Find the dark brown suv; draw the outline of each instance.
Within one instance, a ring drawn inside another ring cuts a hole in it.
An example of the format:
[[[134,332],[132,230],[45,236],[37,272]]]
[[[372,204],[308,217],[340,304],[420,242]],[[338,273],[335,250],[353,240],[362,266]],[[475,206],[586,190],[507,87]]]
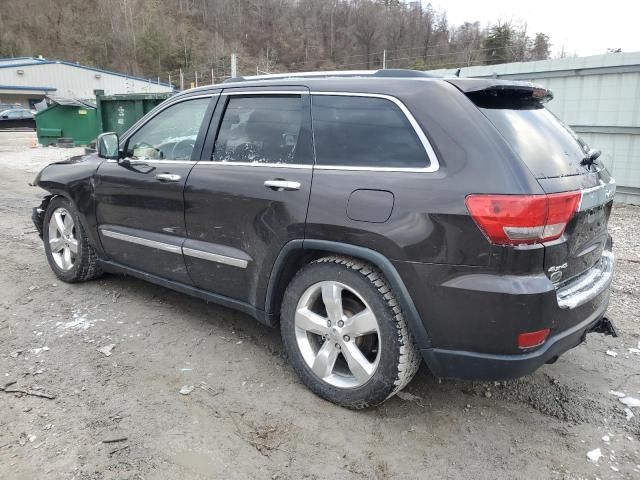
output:
[[[543,106],[552,96],[549,91],[530,84],[497,80],[431,78],[419,71],[384,71],[290,75],[243,79],[179,93],[154,109],[119,139],[114,133],[99,136],[98,153],[47,166],[34,182],[50,193],[34,212],[34,221],[43,237],[47,258],[57,277],[69,282],[88,280],[104,272],[123,273],[242,311],[270,326],[279,326],[292,365],[312,391],[340,405],[357,408],[380,403],[406,386],[423,359],[436,376],[475,379],[503,379],[527,374],[580,343],[589,331],[604,330],[613,260],[607,225],[616,184],[591,150]]]

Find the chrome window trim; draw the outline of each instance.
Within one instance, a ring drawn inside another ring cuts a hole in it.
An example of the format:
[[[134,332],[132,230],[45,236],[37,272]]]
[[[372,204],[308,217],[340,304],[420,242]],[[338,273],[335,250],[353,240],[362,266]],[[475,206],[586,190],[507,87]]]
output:
[[[429,162],[428,166],[420,168],[386,167],[354,166],[328,165],[315,165],[315,169],[324,170],[368,171],[393,172],[432,173],[439,170],[439,161],[435,152],[427,137],[415,118],[402,101],[395,97],[390,95],[384,94],[353,92],[334,92],[312,91],[310,95],[335,96],[346,96],[384,99],[392,102],[400,109],[410,123],[423,146]]]
[[[176,253],[178,254],[182,253],[181,247],[178,245],[173,245],[136,236],[125,234],[111,230],[101,228],[100,231],[104,236],[127,242],[149,247],[172,253]]]
[[[217,166],[228,165],[235,166],[258,167],[286,168],[301,169],[312,169],[314,165],[310,164],[296,164],[278,163],[244,162],[222,161],[204,160],[198,161],[198,166]]]
[[[236,267],[246,269],[248,265],[248,261],[246,260],[208,252],[200,250],[187,247],[183,247],[182,251],[184,255],[205,260]]]
[[[130,160],[130,165],[153,164],[195,164],[199,161],[189,160],[171,160],[161,159],[163,160],[155,159],[151,159],[147,160],[143,159],[137,159],[133,160]],[[106,163],[118,163],[118,161],[113,159],[109,159]]]
[[[353,92],[296,91],[270,90],[249,90],[247,91],[223,91],[220,95],[264,95],[277,94],[300,95],[305,94],[331,96],[346,96],[384,99],[392,102],[401,110],[413,128],[425,151],[430,165],[420,168],[385,167],[352,166],[330,165],[318,165],[265,163],[253,162],[224,162],[209,160],[201,160],[201,165],[221,165],[250,166],[260,166],[282,168],[313,168],[321,170],[364,171],[395,172],[420,173],[432,173],[439,170],[439,161],[435,152],[427,137],[415,118],[402,101],[391,95],[371,93]]]

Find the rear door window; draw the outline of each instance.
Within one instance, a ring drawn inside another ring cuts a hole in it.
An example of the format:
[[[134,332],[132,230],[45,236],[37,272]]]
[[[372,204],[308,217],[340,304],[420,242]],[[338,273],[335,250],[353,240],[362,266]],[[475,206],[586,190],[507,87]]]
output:
[[[221,122],[214,148],[213,160],[220,162],[271,164],[307,164],[313,162],[301,133],[305,109],[301,95],[266,94],[264,95],[234,95],[230,96]]]
[[[537,178],[550,178],[582,174],[587,173],[588,168],[580,164],[586,155],[583,147],[574,133],[547,109],[539,105],[527,105],[520,108],[479,108],[491,122]]]
[[[429,162],[425,149],[404,112],[393,102],[389,99],[359,96],[330,95],[314,95],[312,102],[312,115],[317,165],[324,166],[358,167],[365,168],[427,168]]]

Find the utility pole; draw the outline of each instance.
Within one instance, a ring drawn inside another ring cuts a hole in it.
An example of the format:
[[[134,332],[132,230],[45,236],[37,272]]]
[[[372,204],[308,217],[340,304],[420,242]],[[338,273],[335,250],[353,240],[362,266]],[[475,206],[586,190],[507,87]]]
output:
[[[195,86],[198,87],[198,73],[196,70],[195,75]]]
[[[237,57],[236,53],[232,53],[231,56],[231,77],[237,77]]]
[[[171,75],[169,72],[168,77],[168,82],[171,87],[172,87]]]
[[[214,85],[215,83],[214,70],[212,67],[211,72],[211,84]]]
[[[180,75],[180,89],[181,91],[184,90],[184,77],[182,69],[181,68],[179,73]]]
[[[386,49],[384,49],[383,52],[382,68],[383,70],[386,69]]]

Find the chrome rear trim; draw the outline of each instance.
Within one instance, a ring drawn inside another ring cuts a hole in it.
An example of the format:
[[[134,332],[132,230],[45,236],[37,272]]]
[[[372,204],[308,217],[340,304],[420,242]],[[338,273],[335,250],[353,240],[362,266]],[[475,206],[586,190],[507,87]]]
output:
[[[614,267],[614,256],[612,251],[604,251],[599,263],[567,285],[560,287],[556,292],[557,299],[559,307],[565,309],[573,309],[593,299],[605,290],[609,285],[611,281]]]
[[[616,184],[614,179],[611,179],[611,181],[594,187],[582,190],[582,197],[577,211],[585,211],[604,204],[613,199],[616,191]]]

